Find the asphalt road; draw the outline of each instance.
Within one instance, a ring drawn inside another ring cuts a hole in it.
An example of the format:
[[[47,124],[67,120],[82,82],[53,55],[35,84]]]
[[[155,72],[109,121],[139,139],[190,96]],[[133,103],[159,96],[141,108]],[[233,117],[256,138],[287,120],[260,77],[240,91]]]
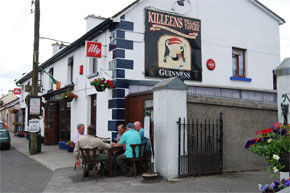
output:
[[[42,192],[51,178],[53,173],[53,172],[32,159],[29,158],[17,151],[13,147],[9,150],[4,150],[0,151],[0,167],[1,171],[0,180],[0,193],[13,192]]]
[[[262,171],[253,171],[234,173],[229,173],[218,175],[186,178],[175,181],[162,181],[158,183],[142,183],[142,178],[140,174],[137,178],[119,176],[110,178],[108,177],[99,176],[97,183],[95,176],[88,177],[82,182],[82,170],[78,168],[75,172],[72,168],[64,168],[55,171],[52,178],[43,192],[46,193],[64,192],[77,193],[90,192],[94,193],[98,192],[103,193],[112,192],[137,193],[135,192],[178,193],[188,193],[186,192],[195,193],[259,193],[258,186],[259,183],[263,184],[270,183],[275,179],[269,179],[269,173]]]

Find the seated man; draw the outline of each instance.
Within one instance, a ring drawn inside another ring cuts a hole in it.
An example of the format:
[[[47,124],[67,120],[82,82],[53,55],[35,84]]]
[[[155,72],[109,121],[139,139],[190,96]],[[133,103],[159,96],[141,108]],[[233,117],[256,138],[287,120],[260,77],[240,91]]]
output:
[[[145,150],[148,151],[149,151],[150,147],[150,146],[148,138],[147,139],[144,135],[144,129],[143,129],[140,121],[136,121],[135,123],[134,121],[134,129],[138,132],[139,132],[141,139],[141,143],[145,143],[146,141],[146,145]]]
[[[124,162],[126,158],[133,158],[133,153],[132,149],[130,145],[133,144],[139,144],[141,143],[141,139],[139,134],[135,129],[134,131],[134,126],[132,123],[128,123],[127,126],[127,130],[123,135],[119,143],[121,145],[122,145],[126,144],[126,148],[125,153],[124,153],[120,155],[116,158],[116,162],[123,168],[121,169],[125,169],[125,167]]]
[[[77,126],[77,130],[78,130],[76,134],[74,136],[72,140],[74,144],[76,144],[79,138],[84,135],[84,131],[85,129],[84,124],[78,124]]]
[[[118,133],[116,139],[117,143],[120,142],[121,139],[123,134],[125,133],[126,129],[124,125],[123,124],[119,124],[121,125],[118,125],[117,130],[118,128]]]
[[[126,129],[124,125],[123,124],[119,124],[121,125],[118,125],[117,130],[118,128],[118,133],[116,139],[117,143],[119,143],[123,135],[126,131]],[[119,151],[114,153],[114,158],[116,159],[117,157],[125,152],[125,148],[123,148],[123,149]],[[114,161],[116,161],[115,159]]]
[[[80,162],[79,158],[80,152],[80,148],[87,148],[92,149],[97,147],[100,149],[106,150],[112,147],[112,145],[110,144],[104,143],[101,139],[97,138],[96,137],[96,133],[95,126],[93,125],[89,125],[87,129],[87,135],[85,136],[81,136],[75,146],[74,151],[74,155],[76,158],[76,167],[80,168]],[[97,158],[97,160],[108,160],[108,156],[109,155],[105,154],[98,153]]]

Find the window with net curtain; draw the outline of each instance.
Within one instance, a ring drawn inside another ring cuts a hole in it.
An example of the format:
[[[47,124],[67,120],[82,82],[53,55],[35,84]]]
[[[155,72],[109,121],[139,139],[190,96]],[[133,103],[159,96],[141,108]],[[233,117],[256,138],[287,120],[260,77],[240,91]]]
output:
[[[246,77],[245,72],[246,72],[245,65],[245,51],[247,50],[236,48],[232,48],[232,60],[233,72],[233,76],[236,77]]]
[[[91,73],[89,74],[96,74],[97,72],[97,58],[90,58],[90,66],[91,64],[90,71]]]

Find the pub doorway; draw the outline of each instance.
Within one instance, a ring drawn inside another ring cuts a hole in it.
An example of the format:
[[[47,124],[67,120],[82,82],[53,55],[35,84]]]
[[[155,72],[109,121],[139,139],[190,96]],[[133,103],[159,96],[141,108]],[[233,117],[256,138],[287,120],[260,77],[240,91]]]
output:
[[[66,101],[67,100],[60,100],[59,105],[59,124],[60,122],[59,129],[59,140],[62,141],[68,141],[70,140],[71,126],[71,103]]]
[[[90,124],[95,126],[96,129],[96,115],[97,117],[96,112],[97,114],[96,109],[96,94],[92,95],[91,96],[91,119]]]
[[[45,112],[45,120],[44,139],[44,144],[47,145],[53,145],[57,144],[59,137],[59,103],[55,102],[48,102],[46,103]]]
[[[71,127],[71,103],[64,100],[60,100],[60,101],[51,102],[47,102],[46,104],[45,113],[45,121],[44,140],[44,144],[47,145],[53,145],[58,144],[58,141],[69,141],[70,139]]]
[[[154,147],[154,137],[153,139],[154,133],[154,129],[153,110],[153,94],[150,90],[150,92],[144,92],[135,94],[131,94],[126,97],[126,117],[125,123],[133,123],[136,121],[140,121],[142,125],[143,129],[144,127],[144,120],[145,116],[149,116],[151,120],[150,127],[150,140],[151,138],[152,147]]]

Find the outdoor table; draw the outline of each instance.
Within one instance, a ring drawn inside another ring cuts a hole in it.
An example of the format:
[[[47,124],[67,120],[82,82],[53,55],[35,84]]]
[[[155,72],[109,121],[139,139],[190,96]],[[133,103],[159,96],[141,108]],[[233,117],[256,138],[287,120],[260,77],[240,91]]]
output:
[[[123,146],[113,146],[106,151],[108,151],[108,155],[109,169],[109,176],[112,177],[112,173],[113,159],[112,161],[113,157],[114,156],[112,156],[114,152],[117,152],[123,149]]]

